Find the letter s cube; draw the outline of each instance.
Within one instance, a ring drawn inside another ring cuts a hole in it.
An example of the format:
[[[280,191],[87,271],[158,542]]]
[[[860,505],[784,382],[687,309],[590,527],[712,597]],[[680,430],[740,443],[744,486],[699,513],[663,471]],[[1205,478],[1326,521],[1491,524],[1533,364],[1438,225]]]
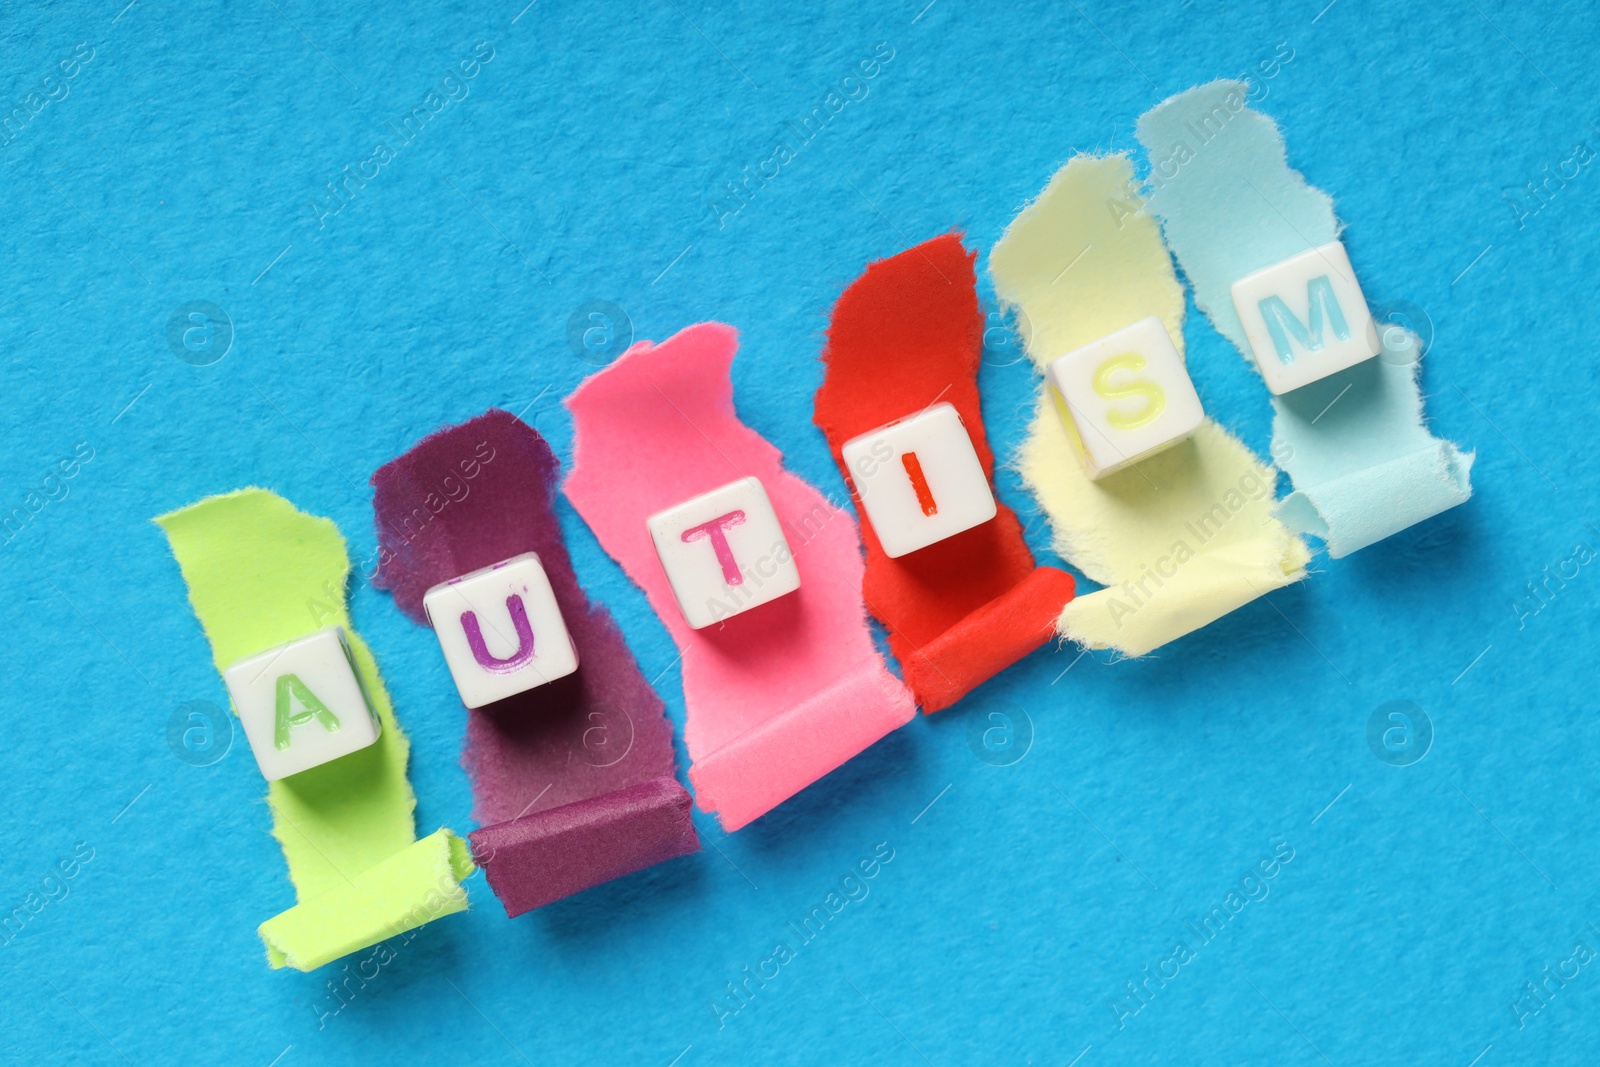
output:
[[[1053,360],[1047,370],[1047,380],[1065,410],[1062,415],[1091,479],[1101,479],[1190,437],[1204,421],[1204,411],[1185,366],[1160,317],[1148,317]]]

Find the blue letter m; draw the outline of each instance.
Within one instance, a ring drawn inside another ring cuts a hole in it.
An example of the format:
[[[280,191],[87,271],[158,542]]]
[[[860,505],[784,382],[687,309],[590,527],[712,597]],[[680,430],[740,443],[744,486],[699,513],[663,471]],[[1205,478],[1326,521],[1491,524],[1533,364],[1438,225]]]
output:
[[[1335,335],[1341,341],[1349,340],[1351,333],[1328,276],[1324,275],[1308,281],[1308,323],[1302,325],[1279,296],[1275,295],[1260,300],[1258,306],[1281,362],[1288,364],[1293,361],[1290,336],[1307,352],[1317,352],[1323,348],[1323,320],[1325,312]]]

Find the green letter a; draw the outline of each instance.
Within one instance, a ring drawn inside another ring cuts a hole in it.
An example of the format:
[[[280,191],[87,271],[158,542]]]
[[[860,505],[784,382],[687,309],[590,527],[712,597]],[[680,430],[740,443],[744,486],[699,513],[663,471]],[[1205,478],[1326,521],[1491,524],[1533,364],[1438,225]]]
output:
[[[293,673],[279,675],[276,684],[275,748],[286,749],[291,745],[290,727],[305,725],[314,719],[330,732],[337,731],[340,727],[339,720],[323,702]],[[296,713],[291,713],[291,695],[304,709]]]

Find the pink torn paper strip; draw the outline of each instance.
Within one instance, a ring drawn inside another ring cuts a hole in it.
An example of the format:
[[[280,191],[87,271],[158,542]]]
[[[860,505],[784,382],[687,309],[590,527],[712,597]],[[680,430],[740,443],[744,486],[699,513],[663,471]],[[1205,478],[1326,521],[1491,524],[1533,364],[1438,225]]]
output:
[[[699,848],[686,791],[677,780],[670,721],[606,608],[590,602],[577,582],[553,508],[559,463],[541,435],[511,414],[493,408],[483,415],[431,435],[373,474],[374,502],[380,549],[377,586],[391,590],[400,609],[416,623],[429,625],[422,598],[432,586],[529,551],[538,554],[579,655],[580,667],[574,674],[469,712],[465,761],[473,782],[478,829],[469,835],[475,858],[510,917]]]
[[[691,781],[701,809],[716,813],[725,829],[735,831],[797,793],[915,716],[911,693],[890,673],[868,630],[861,592],[863,565],[855,520],[783,467],[780,450],[737,419],[729,375],[738,333],[724,324],[704,323],[686,329],[658,346],[643,341],[584,383],[566,402],[575,420],[574,463],[563,490],[608,552],[643,590],[682,652]],[[785,530],[802,582],[799,590],[697,632],[685,623],[646,526],[647,516],[745,476],[760,479]]]

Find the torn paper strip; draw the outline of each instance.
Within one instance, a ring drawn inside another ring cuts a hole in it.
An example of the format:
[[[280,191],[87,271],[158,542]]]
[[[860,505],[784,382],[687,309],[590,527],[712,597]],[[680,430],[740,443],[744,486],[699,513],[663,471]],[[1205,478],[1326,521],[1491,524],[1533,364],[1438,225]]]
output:
[[[441,916],[466,909],[468,897],[459,883],[474,870],[464,842],[445,829],[417,841],[413,821],[415,799],[406,776],[409,742],[399,726],[370,651],[352,627],[346,610],[345,584],[349,566],[344,539],[330,520],[302,513],[286,500],[264,489],[249,488],[205,500],[158,518],[188,585],[190,602],[210,642],[218,672],[236,660],[334,624],[345,629],[356,669],[383,727],[378,741],[365,749],[268,785],[274,834],[282,846],[299,904],[260,926],[271,966],[309,970]]]
[[[672,733],[661,700],[650,686],[607,609],[591,602],[577,582],[552,504],[560,463],[538,432],[505,411],[494,410],[431,435],[374,473],[374,505],[379,544],[378,587],[391,590],[400,609],[417,624],[430,625],[422,600],[430,587],[527,552],[537,552],[579,659],[578,672],[467,713],[465,761],[473,784],[478,829],[470,834],[474,855],[510,917],[623,875],[698,849],[687,791],[677,782]]]
[[[1220,617],[1256,597],[1301,578],[1309,557],[1304,544],[1271,515],[1276,473],[1210,418],[1192,438],[1096,482],[1088,477],[1052,392],[1041,382],[1030,434],[1017,457],[1024,480],[1050,518],[1058,553],[1106,588],[1077,597],[1060,613],[1059,632],[1090,648],[1113,648],[1133,656],[1145,654]],[[1183,293],[1153,217],[1141,212],[1129,158],[1115,155],[1106,157],[1077,156],[1058,172],[1037,200],[1017,216],[990,255],[990,270],[999,298],[1017,311],[1028,353],[1041,372],[1053,359],[1147,317],[1158,316],[1182,354]]]
[[[834,310],[824,352],[825,378],[814,400],[814,419],[824,434],[861,510],[860,492],[840,452],[852,438],[944,403],[956,408],[986,474],[992,480],[993,460],[983,425],[977,385],[984,321],[977,295],[973,261],[957,234],[947,234],[872,265],[843,292]],[[1073,577],[1055,567],[1036,567],[1014,511],[998,502],[995,518],[920,550],[891,559],[868,521],[861,526],[867,564],[863,590],[868,608],[887,627],[889,644],[918,703],[928,712],[940,710],[1051,639],[1060,610],[1074,595]]]
[[[779,449],[737,419],[729,373],[738,338],[731,326],[708,323],[690,327],[659,345],[641,342],[587,381],[566,401],[575,422],[574,463],[563,490],[606,549],[645,593],[681,651],[691,780],[700,808],[716,813],[726,829],[736,830],[800,791],[914,716],[915,702],[873,645],[861,596],[862,562],[856,524],[847,510],[834,507],[814,488],[784,469]],[[760,479],[781,524],[802,584],[798,590],[697,631],[686,624],[645,525],[650,515],[747,476]]]
[[[1173,252],[1193,287],[1196,304],[1244,354],[1250,349],[1230,292],[1235,280],[1341,237],[1331,199],[1288,165],[1284,140],[1274,121],[1245,105],[1245,84],[1219,80],[1174,96],[1141,117],[1136,131],[1153,162],[1149,208],[1160,218]],[[1380,323],[1380,356],[1274,399],[1274,453],[1295,488],[1277,512],[1294,529],[1323,538],[1332,557],[1345,556],[1468,500],[1473,454],[1434,436],[1424,427],[1419,380],[1422,345],[1407,330]]]

